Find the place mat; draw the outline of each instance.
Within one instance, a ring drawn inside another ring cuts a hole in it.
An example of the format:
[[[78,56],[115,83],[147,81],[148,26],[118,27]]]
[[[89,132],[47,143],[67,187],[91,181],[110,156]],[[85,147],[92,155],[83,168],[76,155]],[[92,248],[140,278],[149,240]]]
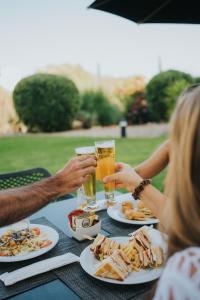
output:
[[[100,219],[101,217],[102,224],[102,228],[107,231],[113,236],[126,236],[130,233],[136,230],[142,226],[131,225],[133,224],[128,224],[120,222],[114,220],[108,216],[107,211],[103,211],[105,212],[101,212]]]
[[[82,299],[89,300],[93,300],[95,297],[101,300],[109,299],[110,300],[119,299],[123,300],[128,299],[143,300],[150,299],[152,287],[156,282],[152,282],[143,284],[133,285],[125,285],[125,286],[114,284],[109,284],[96,279],[90,276],[83,270],[79,264],[71,264],[56,270],[54,272],[59,279],[61,280],[71,289]],[[108,216],[106,211],[102,211],[97,213],[102,221],[102,229],[108,232],[113,236],[127,236],[127,234],[139,228],[138,226],[134,226],[129,224],[124,224],[113,220]],[[81,252],[92,242],[88,241],[84,241],[79,243],[79,247],[78,245],[71,249],[72,253],[80,256]]]
[[[150,299],[151,292],[154,282],[143,284],[128,286],[130,285],[123,286],[115,284],[109,284],[98,280],[88,275],[77,262],[46,273],[38,275],[15,284],[6,288],[2,282],[0,282],[0,299],[5,299],[23,292],[56,279],[59,279],[83,300],[92,300],[96,297],[101,300],[109,299],[110,300],[126,300],[124,299],[145,300]],[[19,268],[33,263],[37,261],[63,254],[69,251],[79,256],[84,249],[92,242],[90,241],[83,241],[79,242],[72,238],[67,237],[63,232],[45,218],[45,217],[33,220],[31,222],[49,226],[57,230],[59,234],[59,242],[56,247],[47,253],[37,258],[22,262],[10,263],[0,263],[0,274],[12,271]],[[108,216],[106,211],[100,211],[98,214],[102,222],[102,229],[109,233],[112,236],[127,236],[127,234],[139,228],[140,227],[114,221]]]
[[[120,300],[135,299],[139,300],[150,299],[151,290],[154,283],[150,283],[135,285],[123,285],[125,286],[114,284],[110,284],[96,279],[90,276],[83,270],[79,264],[71,264],[56,270],[55,271],[56,276],[61,280],[71,289],[83,300],[93,300],[97,298],[101,300],[109,299],[110,300]],[[77,247],[73,252],[78,254]]]
[[[17,269],[28,265],[41,260],[56,256],[61,255],[71,250],[70,249],[76,246],[77,242],[66,236],[63,232],[45,218],[43,217],[31,221],[31,223],[46,225],[51,227],[55,229],[59,234],[59,241],[57,245],[50,251],[39,257],[25,261],[9,263],[0,263],[0,274],[6,272],[10,272]],[[33,288],[43,284],[51,281],[57,279],[53,269],[52,271],[41,274],[38,275],[19,282],[11,286],[4,286],[3,282],[0,281],[0,299],[5,299],[11,296],[13,296]]]

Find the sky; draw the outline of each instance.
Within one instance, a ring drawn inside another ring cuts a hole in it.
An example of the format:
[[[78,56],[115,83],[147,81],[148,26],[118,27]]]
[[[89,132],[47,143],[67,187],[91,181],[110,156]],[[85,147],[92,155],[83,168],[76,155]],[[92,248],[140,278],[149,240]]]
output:
[[[0,85],[11,91],[17,82],[22,78],[34,73],[48,65],[54,65],[67,63],[80,65],[87,70],[95,74],[99,64],[101,74],[106,75],[118,76],[142,75],[148,80],[159,71],[159,59],[163,70],[176,69],[188,72],[195,76],[200,76],[199,54],[200,50],[200,25],[145,24],[141,25],[111,14],[87,8],[92,0],[0,0]]]

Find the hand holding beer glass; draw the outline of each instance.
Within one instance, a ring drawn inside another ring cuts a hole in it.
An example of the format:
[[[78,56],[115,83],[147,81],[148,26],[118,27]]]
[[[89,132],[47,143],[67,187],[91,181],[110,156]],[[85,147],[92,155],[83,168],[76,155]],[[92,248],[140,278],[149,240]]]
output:
[[[97,165],[96,174],[97,180],[103,181],[103,178],[109,175],[111,175],[115,173],[115,141],[113,140],[109,140],[107,141],[103,141],[95,142],[96,153],[97,159]],[[115,182],[112,182],[104,184],[105,198],[106,200],[108,205],[113,205],[115,202],[114,194],[115,188]]]
[[[84,198],[83,200],[85,200],[89,209],[94,209],[97,207],[96,194],[96,178],[95,174],[92,174],[88,175],[89,178],[87,182],[83,184],[83,185],[78,192],[79,192],[80,196]],[[91,147],[80,147],[75,149],[75,151],[78,156],[81,155],[91,155],[95,156],[95,147]]]

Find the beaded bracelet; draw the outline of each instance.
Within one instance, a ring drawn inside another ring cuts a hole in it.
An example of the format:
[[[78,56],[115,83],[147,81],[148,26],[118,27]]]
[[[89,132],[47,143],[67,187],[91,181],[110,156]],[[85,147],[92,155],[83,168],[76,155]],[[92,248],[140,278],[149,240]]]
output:
[[[144,190],[145,186],[151,184],[151,179],[145,179],[135,188],[134,193],[132,193],[133,198],[137,200],[138,198],[139,200],[140,193]]]

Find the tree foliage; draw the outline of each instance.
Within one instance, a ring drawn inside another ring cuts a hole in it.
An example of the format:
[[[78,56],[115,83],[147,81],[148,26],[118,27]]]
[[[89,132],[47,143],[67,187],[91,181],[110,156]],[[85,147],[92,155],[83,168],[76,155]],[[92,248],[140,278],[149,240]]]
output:
[[[169,71],[162,72],[153,77],[148,84],[146,88],[146,94],[150,112],[151,120],[154,121],[167,121],[169,117],[169,111],[171,111],[175,102],[175,99],[170,98],[169,91],[169,87],[175,84],[175,82],[182,81],[182,83],[178,85],[180,86],[184,89],[185,87],[183,85],[184,82],[186,87],[189,84],[193,83],[193,78],[189,74],[182,72],[174,70],[167,70]],[[179,87],[178,90],[180,91]]]
[[[181,94],[190,84],[189,82],[184,79],[180,79],[182,80],[177,80],[172,83],[169,87],[167,87],[166,91],[167,109],[166,113],[166,117],[168,120],[171,116],[177,101],[177,100]]]
[[[149,116],[148,105],[147,101],[143,92],[138,92],[134,94],[133,95],[127,96],[125,103],[125,116],[128,121],[129,124],[143,124],[148,122],[149,120]]]
[[[119,111],[118,107],[110,103],[107,97],[103,91],[101,90],[86,90],[82,95],[81,100],[82,98],[81,111],[86,113],[88,119],[88,113],[90,113],[93,125],[94,124],[98,124],[103,126],[110,125],[118,123],[119,120],[121,116],[121,112]]]

